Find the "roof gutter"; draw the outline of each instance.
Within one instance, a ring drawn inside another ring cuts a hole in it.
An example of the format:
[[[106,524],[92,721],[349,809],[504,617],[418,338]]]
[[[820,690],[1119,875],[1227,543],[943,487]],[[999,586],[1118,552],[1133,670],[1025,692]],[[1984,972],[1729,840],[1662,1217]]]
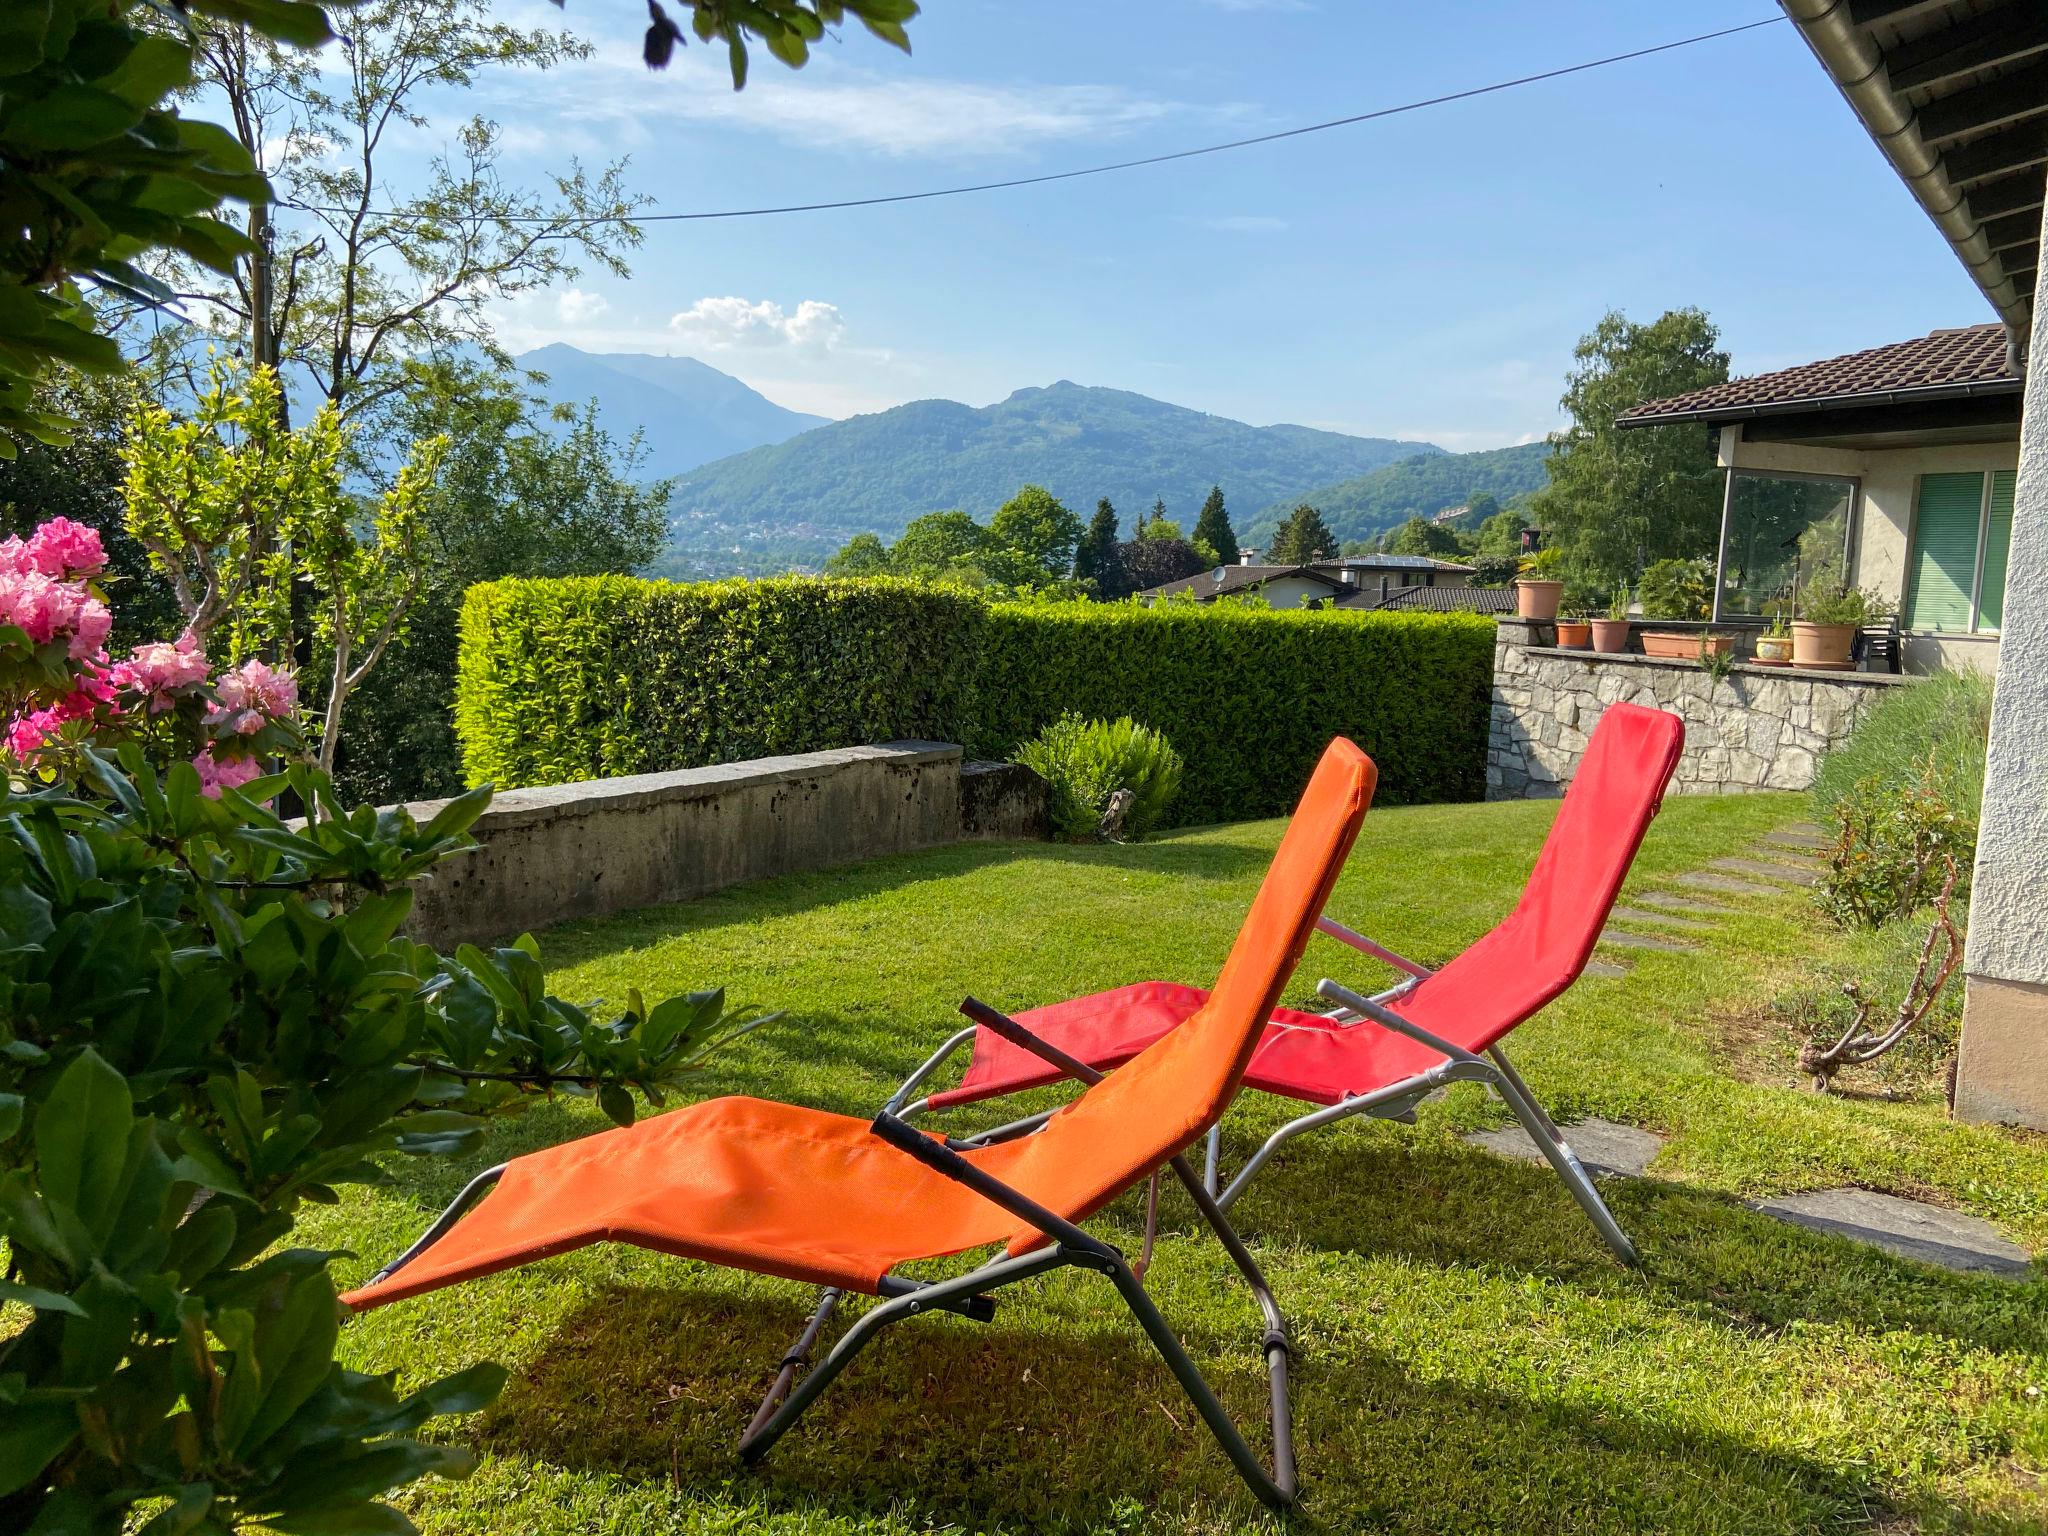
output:
[[[2009,363],[2017,369],[2031,326],[2029,306],[1995,256],[1963,193],[1949,177],[1938,154],[1927,145],[1918,127],[1914,110],[1891,86],[1878,48],[1854,21],[1849,0],[1779,0],[1783,8],[1882,151],[1965,265],[2007,328]]]
[[[1696,422],[1722,423],[1817,412],[1839,408],[1870,408],[1941,400],[2023,393],[2025,380],[2016,376],[1937,385],[1811,397],[1797,400],[1711,407],[1616,418],[1617,428],[1660,426]]]

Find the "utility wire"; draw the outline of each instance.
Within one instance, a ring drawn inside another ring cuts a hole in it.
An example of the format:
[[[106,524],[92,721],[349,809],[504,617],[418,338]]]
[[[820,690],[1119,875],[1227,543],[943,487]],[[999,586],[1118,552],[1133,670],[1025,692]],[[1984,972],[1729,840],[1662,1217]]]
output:
[[[507,216],[502,222],[595,224],[705,221],[807,213],[903,203],[1033,186],[1154,166],[1261,145],[1370,122],[1497,93],[1645,58],[1776,25],[1788,19],[1781,15],[1532,74],[1340,118],[1195,148],[1060,172],[914,192],[802,204],[708,211],[599,216],[586,219],[562,219],[550,216]],[[385,210],[374,215],[381,218],[429,220],[437,216]],[[311,212],[347,214],[355,210],[317,207]]]

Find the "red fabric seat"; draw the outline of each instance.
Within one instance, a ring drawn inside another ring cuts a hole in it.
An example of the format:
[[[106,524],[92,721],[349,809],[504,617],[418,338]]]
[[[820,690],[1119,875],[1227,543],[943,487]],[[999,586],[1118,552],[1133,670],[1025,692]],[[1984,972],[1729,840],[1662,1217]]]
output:
[[[1499,925],[1406,995],[1386,1005],[1394,1012],[1467,1051],[1482,1052],[1569,988],[1585,967],[1671,777],[1683,745],[1683,722],[1667,712],[1617,702],[1602,715],[1517,906]],[[1324,1105],[1395,1084],[1435,1066],[1442,1058],[1418,1042],[1371,1025],[1341,1025],[1312,1014],[1276,1009],[1245,1075],[1245,1086]],[[1207,995],[1197,988],[1160,982],[1142,982],[1015,1015],[1034,1034],[1104,1071],[1127,1061],[1201,1010]],[[1041,1059],[984,1029],[976,1035],[971,1063],[959,1086],[929,1095],[932,1108],[987,1099],[1061,1080]]]

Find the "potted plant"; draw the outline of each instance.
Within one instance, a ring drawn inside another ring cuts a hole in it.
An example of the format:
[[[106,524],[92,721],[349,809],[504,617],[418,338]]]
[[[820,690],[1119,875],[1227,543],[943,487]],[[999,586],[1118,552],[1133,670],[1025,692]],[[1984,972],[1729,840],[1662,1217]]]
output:
[[[1871,590],[1829,582],[1808,587],[1801,599],[1800,614],[1791,624],[1794,666],[1811,669],[1847,670],[1857,629],[1886,618],[1894,611],[1892,602]]]
[[[1626,650],[1630,626],[1629,611],[1632,599],[1629,587],[1624,583],[1616,587],[1610,599],[1606,616],[1591,621],[1593,648],[1597,653],[1618,654]]]
[[[1560,615],[1556,624],[1557,644],[1559,648],[1582,650],[1590,649],[1592,644],[1592,626],[1583,607],[1569,606]]]
[[[1556,619],[1563,590],[1563,582],[1549,574],[1556,566],[1555,550],[1544,550],[1522,563],[1520,574],[1515,582],[1518,616],[1524,619],[1551,621]]]
[[[1761,665],[1783,666],[1791,664],[1793,657],[1793,640],[1786,617],[1780,612],[1773,614],[1769,625],[1758,637],[1756,642],[1755,661]]]
[[[1704,559],[1667,559],[1652,563],[1642,574],[1639,591],[1641,611],[1645,619],[1698,622],[1710,617],[1713,576],[1712,562]],[[1728,637],[1708,637],[1705,642],[1697,631],[1666,631],[1646,627],[1640,638],[1645,656],[1676,659],[1697,657],[1704,642],[1720,650],[1728,649]]]

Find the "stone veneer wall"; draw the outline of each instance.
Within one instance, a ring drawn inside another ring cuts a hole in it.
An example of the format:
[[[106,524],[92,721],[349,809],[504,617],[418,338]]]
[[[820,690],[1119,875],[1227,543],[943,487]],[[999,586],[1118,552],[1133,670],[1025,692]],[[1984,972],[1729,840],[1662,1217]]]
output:
[[[1887,674],[1795,671],[1740,663],[1719,683],[1696,662],[1555,649],[1548,623],[1503,617],[1497,631],[1487,769],[1488,800],[1555,796],[1569,782],[1598,719],[1609,703],[1625,701],[1676,712],[1686,721],[1686,743],[1672,786],[1676,792],[1706,793],[1810,788],[1819,756],[1844,738],[1861,712],[1894,687],[1911,686],[1915,680]]]

